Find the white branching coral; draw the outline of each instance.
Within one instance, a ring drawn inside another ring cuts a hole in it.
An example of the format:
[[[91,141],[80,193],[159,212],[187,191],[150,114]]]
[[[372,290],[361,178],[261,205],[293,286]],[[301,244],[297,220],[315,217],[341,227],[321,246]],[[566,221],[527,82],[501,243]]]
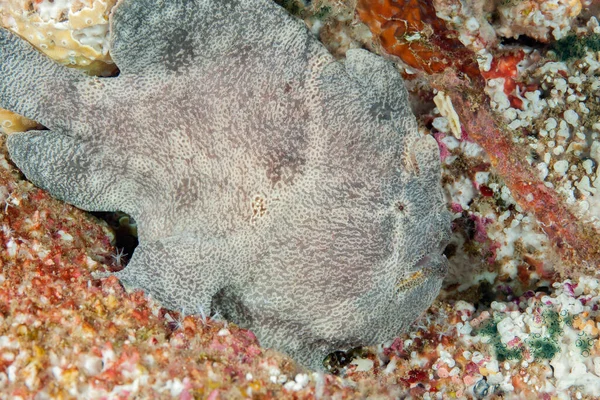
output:
[[[500,36],[509,37],[517,37],[520,35],[526,35],[542,42],[547,42],[553,39],[557,40],[563,38],[571,29],[571,25],[574,19],[581,13],[582,7],[580,0],[501,0],[497,10],[500,18],[500,23],[496,27],[496,31]]]

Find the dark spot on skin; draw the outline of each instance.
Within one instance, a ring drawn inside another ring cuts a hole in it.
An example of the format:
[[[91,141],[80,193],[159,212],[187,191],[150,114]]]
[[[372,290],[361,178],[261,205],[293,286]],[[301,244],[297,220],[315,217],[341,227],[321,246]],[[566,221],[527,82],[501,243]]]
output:
[[[194,45],[193,41],[188,32],[183,29],[175,29],[168,38],[166,45],[162,50],[162,58],[164,64],[168,70],[179,73],[187,67],[192,64],[195,58]]]
[[[393,111],[389,106],[384,103],[380,101],[381,102],[374,103],[371,107],[370,112],[373,117],[377,120],[390,120]]]
[[[281,181],[283,183],[287,185],[292,185],[298,174],[301,174],[306,161],[305,159],[295,154],[281,151],[277,154],[272,154],[266,169],[266,173],[267,177],[272,183],[274,185]]]

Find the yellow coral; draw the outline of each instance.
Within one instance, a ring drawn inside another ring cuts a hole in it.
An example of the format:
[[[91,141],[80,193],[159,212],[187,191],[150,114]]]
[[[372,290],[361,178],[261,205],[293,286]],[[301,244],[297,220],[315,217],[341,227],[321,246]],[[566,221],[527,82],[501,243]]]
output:
[[[582,5],[580,1],[581,0],[570,0],[568,1],[569,11],[569,16],[573,18],[578,16],[581,12],[582,10]]]
[[[37,125],[37,123],[21,116],[6,110],[0,109],[0,128],[3,132],[7,133],[20,132],[35,128]]]
[[[0,6],[0,14],[2,26],[13,31],[28,41],[51,58],[62,64],[76,66],[95,74],[108,73],[114,70],[114,65],[108,53],[108,48],[106,40],[108,36],[108,15],[117,0],[90,0],[84,3],[80,0],[72,0],[61,7],[47,0],[33,2],[26,0],[17,0]]]

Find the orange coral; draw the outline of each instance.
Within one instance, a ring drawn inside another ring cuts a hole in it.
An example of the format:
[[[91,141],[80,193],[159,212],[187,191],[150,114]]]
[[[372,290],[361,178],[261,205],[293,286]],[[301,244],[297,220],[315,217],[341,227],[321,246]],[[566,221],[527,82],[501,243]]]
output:
[[[480,76],[474,54],[465,48],[458,40],[455,32],[447,29],[443,21],[437,17],[431,1],[417,0],[358,0],[357,9],[360,18],[380,40],[383,47],[387,52],[400,58],[408,65],[429,74],[443,72],[447,67],[452,66],[474,78]]]

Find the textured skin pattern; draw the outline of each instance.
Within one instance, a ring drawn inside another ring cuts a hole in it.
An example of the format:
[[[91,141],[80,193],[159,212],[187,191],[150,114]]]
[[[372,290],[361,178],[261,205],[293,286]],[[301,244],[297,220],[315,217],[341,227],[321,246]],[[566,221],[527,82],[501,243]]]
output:
[[[262,344],[283,350],[304,364],[317,369],[328,352],[386,341],[406,329],[436,296],[447,267],[442,252],[449,237],[449,216],[445,210],[440,184],[440,164],[437,145],[431,137],[421,137],[409,109],[402,79],[390,64],[365,50],[349,50],[345,64],[336,61],[301,23],[269,0],[123,0],[115,7],[111,20],[112,56],[122,72],[117,78],[92,78],[50,62],[22,40],[2,29],[0,36],[0,105],[42,123],[51,130],[13,134],[7,139],[11,157],[27,178],[56,197],[86,210],[124,210],[137,220],[140,243],[127,267],[116,275],[128,286],[142,288],[167,306],[189,312],[213,310],[254,331]]]

